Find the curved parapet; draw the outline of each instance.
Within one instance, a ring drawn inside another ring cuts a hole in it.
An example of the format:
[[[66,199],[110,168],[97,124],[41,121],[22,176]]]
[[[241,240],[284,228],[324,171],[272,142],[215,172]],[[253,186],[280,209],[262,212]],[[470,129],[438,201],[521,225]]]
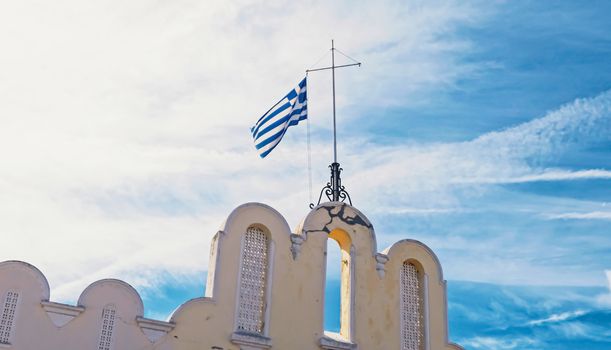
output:
[[[279,245],[286,247],[285,253],[289,253],[291,231],[286,219],[275,209],[263,203],[250,202],[241,205],[235,208],[221,226],[211,242],[208,276],[206,286],[206,296],[215,300],[218,296],[216,290],[220,281],[220,274],[236,275],[239,262],[239,257],[241,253],[241,243],[242,237],[249,227],[256,227],[260,228],[268,234],[271,240],[271,245],[275,247]]]
[[[145,350],[240,349],[381,349],[417,348],[428,350],[461,350],[460,346],[448,342],[446,284],[439,259],[431,249],[419,241],[407,239],[397,242],[382,252],[378,252],[375,231],[369,219],[356,208],[341,202],[328,202],[311,209],[293,234],[284,217],[275,209],[260,203],[248,203],[238,206],[230,213],[212,239],[205,296],[186,301],[175,310],[167,322],[145,318],[142,298],[132,286],[121,280],[105,279],[94,282],[83,290],[76,306],[49,301],[49,286],[43,274],[34,266],[18,261],[0,262],[0,291],[17,312],[9,342],[15,349],[141,349]],[[340,333],[332,333],[324,329],[324,312],[328,307],[325,292],[328,264],[340,265]],[[327,254],[328,244],[339,244],[340,255]],[[36,330],[36,337],[31,336],[31,330]]]
[[[111,304],[115,305],[124,312],[131,314],[135,317],[139,316],[143,316],[144,308],[142,300],[138,292],[129,284],[123,281],[116,279],[103,279],[94,282],[87,287],[81,294],[78,300],[78,305],[86,308],[94,306],[101,307],[105,305]]]
[[[48,301],[50,297],[50,291],[49,284],[46,278],[38,268],[28,263],[21,261],[12,260],[10,261],[5,261],[0,263],[0,280],[3,282],[0,286],[0,291],[3,295],[5,290],[14,289],[21,290],[36,291],[36,295],[42,300]],[[29,293],[27,294],[31,295],[34,293]]]
[[[19,261],[6,261],[0,263],[0,295],[4,304],[0,312],[6,332],[0,342],[18,349],[76,349],[95,348],[106,349],[102,343],[103,331],[107,333],[111,343],[116,344],[116,348],[139,348],[146,349],[146,345],[161,338],[166,332],[156,330],[151,327],[162,328],[168,326],[162,322],[151,321],[143,318],[143,303],[135,289],[125,282],[112,279],[101,280],[91,284],[82,292],[77,306],[49,301],[50,292],[47,280],[40,270],[29,264]],[[34,329],[36,336],[32,336]],[[111,323],[104,324],[105,320]]]
[[[177,318],[181,317],[182,313],[191,308],[197,307],[197,305],[210,304],[214,305],[213,299],[206,297],[198,297],[189,300],[181,304],[173,310],[167,320],[169,322],[175,322]]]
[[[367,217],[357,209],[343,202],[327,202],[319,205],[312,209],[301,223],[296,227],[296,233],[302,235],[306,240],[308,235],[315,233],[321,233],[330,234],[333,230],[340,229],[353,236],[357,230],[361,231],[365,230],[368,236],[363,240],[370,250],[373,257],[377,252],[377,244],[375,232],[373,226]]]
[[[256,217],[260,220],[268,222],[269,220],[276,221],[276,223],[284,229],[282,231],[290,233],[290,226],[284,217],[275,209],[268,205],[257,202],[249,202],[236,207],[228,216],[219,229],[220,231],[225,232],[230,231],[230,228],[234,227],[246,218]]]
[[[403,261],[417,257],[420,264],[424,264],[426,262],[425,270],[430,274],[432,269],[437,272],[435,274],[439,282],[443,282],[443,273],[441,264],[435,253],[426,245],[418,240],[410,239],[403,239],[393,244],[382,252],[382,254],[386,255],[393,263],[397,261],[403,262]]]
[[[463,350],[465,349],[461,346],[455,343],[451,342],[449,342],[447,346],[448,349],[453,350]]]
[[[409,265],[417,271],[421,296],[421,301],[423,308],[425,324],[424,329],[427,347],[431,349],[444,349],[461,350],[460,346],[448,341],[447,299],[446,282],[444,278],[441,264],[435,253],[426,245],[419,241],[411,239],[404,239],[395,243],[381,253],[389,259],[385,265],[387,275],[394,276],[395,284],[399,284],[395,288],[399,289],[404,288],[401,276],[404,272],[405,265]],[[401,322],[398,322],[399,328],[395,332],[400,333]],[[398,309],[402,308],[402,303],[396,303]]]

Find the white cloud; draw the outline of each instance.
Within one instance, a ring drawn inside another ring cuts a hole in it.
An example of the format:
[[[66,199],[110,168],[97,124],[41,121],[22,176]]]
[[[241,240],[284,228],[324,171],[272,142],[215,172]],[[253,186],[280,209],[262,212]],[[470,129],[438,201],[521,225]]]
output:
[[[611,125],[608,121],[611,113],[611,91],[606,91],[592,98],[581,98],[567,104],[556,110],[550,112],[545,116],[503,131],[488,133],[474,140],[473,144],[474,148],[485,148],[489,150],[489,155],[509,159],[522,159],[535,156],[547,156],[554,155],[572,145],[587,143],[596,140],[608,140],[608,135]]]
[[[611,132],[611,92],[607,91],[592,98],[579,99],[528,123],[504,130],[483,135],[472,141],[446,144],[375,146],[361,141],[360,152],[342,165],[349,169],[365,169],[343,180],[354,198],[367,198],[363,212],[385,215],[391,201],[394,213],[413,216],[415,209],[441,215],[491,210],[540,217],[546,213],[563,213],[575,211],[591,212],[598,211],[602,203],[557,198],[546,200],[534,195],[524,195],[517,201],[501,190],[496,203],[482,202],[477,200],[495,190],[496,185],[503,184],[546,181],[565,181],[609,178],[610,171],[601,169],[568,170],[543,167],[546,157],[559,156],[565,148],[587,146],[587,142],[607,141]],[[571,273],[555,264],[545,262],[546,257],[566,256],[580,253],[571,251],[565,246],[549,247],[544,238],[548,235],[534,235],[534,231],[519,232],[507,221],[505,230],[489,237],[485,227],[474,227],[461,238],[451,234],[439,238],[425,232],[417,236],[435,249],[443,250],[453,258],[452,263],[445,266],[449,278],[498,283],[548,285],[595,285],[599,279],[594,269],[576,269]],[[601,250],[607,246],[603,239],[595,245]],[[598,214],[588,218],[600,220],[602,215]],[[398,229],[403,235],[412,234]]]
[[[3,44],[0,68],[0,231],[6,245],[0,259],[22,259],[39,266],[50,279],[54,297],[73,300],[87,284],[101,277],[118,277],[143,286],[147,281],[136,278],[134,271],[205,271],[210,238],[232,208],[246,201],[263,201],[279,209],[293,225],[306,213],[305,159],[294,157],[302,153],[303,130],[296,129],[267,161],[259,161],[247,135],[247,127],[301,76],[305,68],[329,48],[327,40],[334,37],[339,47],[366,63],[356,73],[341,73],[338,105],[347,106],[346,94],[364,107],[423,103],[431,89],[450,88],[460,79],[483,69],[478,65],[459,60],[472,44],[451,34],[457,26],[475,23],[486,13],[460,2],[433,3],[393,1],[387,3],[319,2],[305,4],[289,2],[203,2],[187,0],[161,3],[142,1],[100,3],[75,1],[11,2],[0,5],[0,40]],[[476,196],[492,184],[582,178],[609,178],[609,171],[598,169],[571,171],[533,167],[529,159],[547,156],[583,138],[608,138],[608,123],[611,92],[577,101],[532,122],[482,136],[470,142],[421,145],[378,145],[358,137],[341,145],[348,151],[343,165],[347,170],[344,180],[354,198],[367,198],[359,208],[369,213],[388,206],[388,197],[399,198],[392,204],[398,214],[434,215],[461,211],[464,196]],[[329,77],[312,74],[309,88],[313,127],[323,132],[330,127],[320,115],[327,115]],[[328,146],[316,139],[313,145],[314,160],[331,159]],[[326,165],[315,163],[315,183],[327,181]],[[271,186],[269,179],[283,179]],[[507,266],[499,261],[490,266]]]
[[[91,3],[65,0],[52,3],[23,1],[0,4],[0,40],[3,44],[0,66],[0,230],[5,245],[0,259],[22,259],[37,265],[50,278],[54,298],[74,300],[87,284],[101,277],[121,277],[137,285],[147,282],[135,277],[143,270],[205,271],[209,239],[232,208],[246,201],[273,202],[294,225],[305,214],[306,182],[301,175],[305,159],[294,159],[289,136],[271,161],[260,162],[247,135],[249,124],[302,75],[306,67],[328,49],[330,37],[336,39],[337,46],[366,63],[357,73],[343,77],[338,102],[345,105],[344,93],[357,97],[363,105],[404,103],[405,93],[452,86],[457,78],[478,69],[477,65],[460,63],[457,57],[471,48],[469,43],[447,35],[457,26],[476,21],[482,10],[456,2],[436,4],[389,1],[385,4],[344,2],[204,2],[186,0],[161,3],[144,1]],[[328,76],[311,74],[311,95],[311,115],[326,114]],[[330,127],[319,118],[312,118],[313,127],[324,130]],[[284,180],[275,186],[265,185],[271,177]],[[321,144],[314,144],[314,152],[323,153]]]
[[[575,310],[577,311],[572,311],[555,314],[551,315],[547,318],[529,321],[527,325],[537,326],[550,323],[556,323],[566,321],[566,320],[581,316],[586,314],[586,311],[582,310]]]
[[[539,166],[547,157],[556,156],[569,146],[577,147],[581,144],[609,139],[611,132],[611,90],[592,98],[579,99],[532,121],[502,131],[487,133],[471,141],[447,144],[379,146],[360,139],[347,147],[361,150],[343,163],[344,168],[361,170],[346,181],[357,197],[368,197],[367,193],[373,192],[380,193],[367,209],[387,208],[386,197],[394,198],[393,203],[394,208],[437,210],[444,212],[461,208],[460,197],[464,200],[476,197],[491,185],[547,181],[562,181],[611,178],[611,171],[603,169],[566,170]],[[373,183],[369,179],[377,179]]]
[[[503,178],[471,178],[457,183],[477,183],[484,184],[488,183],[493,184],[510,184],[547,181],[565,181],[591,179],[611,179],[611,171],[598,169],[581,170],[577,171],[555,170],[545,169],[541,171],[531,170],[533,174]]]
[[[593,212],[588,212],[582,213],[574,212],[555,214],[550,214],[546,215],[547,218],[552,219],[573,219],[596,220],[611,220],[611,212],[595,211]]]

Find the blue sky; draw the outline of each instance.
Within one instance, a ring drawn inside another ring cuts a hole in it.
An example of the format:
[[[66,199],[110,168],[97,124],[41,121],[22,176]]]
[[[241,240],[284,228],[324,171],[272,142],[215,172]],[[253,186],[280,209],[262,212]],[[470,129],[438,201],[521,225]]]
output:
[[[363,62],[363,66],[337,73],[339,158],[344,170],[343,180],[356,206],[370,218],[376,229],[380,249],[404,237],[422,240],[439,255],[448,283],[451,339],[470,349],[605,349],[611,345],[611,133],[611,3],[603,1],[506,2],[410,1],[347,2],[215,2],[179,1],[155,4],[144,1],[97,3],[64,0],[50,4],[27,1],[0,5],[0,122],[0,232],[7,247],[0,255],[0,260],[21,259],[37,265],[50,279],[53,300],[74,303],[83,289],[98,278],[115,277],[128,281],[143,295],[148,316],[164,318],[179,304],[203,293],[210,239],[229,212],[243,202],[260,201],[277,208],[293,227],[306,215],[309,200],[304,127],[292,128],[278,148],[265,160],[259,159],[247,134],[251,124],[302,78],[303,72],[328,51],[331,37],[342,51]],[[327,181],[327,166],[331,159],[330,76],[311,73],[308,84],[312,147],[314,193]],[[328,329],[336,327],[330,305]]]

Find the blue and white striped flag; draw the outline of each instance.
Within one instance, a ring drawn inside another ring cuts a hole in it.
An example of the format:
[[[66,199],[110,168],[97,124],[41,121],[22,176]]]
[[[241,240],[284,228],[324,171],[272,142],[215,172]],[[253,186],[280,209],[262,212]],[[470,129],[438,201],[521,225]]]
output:
[[[254,140],[255,146],[261,158],[265,158],[279,143],[289,127],[297,124],[301,121],[307,119],[307,108],[306,77],[301,82],[282,99],[260,118],[255,125],[250,129]]]

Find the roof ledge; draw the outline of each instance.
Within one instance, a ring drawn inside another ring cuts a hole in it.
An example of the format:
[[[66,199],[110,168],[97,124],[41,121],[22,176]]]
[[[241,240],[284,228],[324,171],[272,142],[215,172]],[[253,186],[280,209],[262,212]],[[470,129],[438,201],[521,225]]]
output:
[[[353,350],[357,349],[357,344],[346,340],[342,338],[340,334],[331,332],[324,332],[324,336],[320,338],[320,348],[328,350]]]
[[[256,333],[246,332],[242,332],[236,331],[231,334],[231,342],[240,345],[240,349],[249,350],[270,349],[272,345],[271,339],[260,334]]]
[[[174,329],[175,325],[174,323],[150,319],[142,317],[137,317],[136,322],[150,342],[154,343]]]
[[[41,305],[54,325],[59,328],[63,327],[65,325],[78,316],[86,309],[81,306],[73,306],[65,304],[53,302],[46,301],[42,301]]]

